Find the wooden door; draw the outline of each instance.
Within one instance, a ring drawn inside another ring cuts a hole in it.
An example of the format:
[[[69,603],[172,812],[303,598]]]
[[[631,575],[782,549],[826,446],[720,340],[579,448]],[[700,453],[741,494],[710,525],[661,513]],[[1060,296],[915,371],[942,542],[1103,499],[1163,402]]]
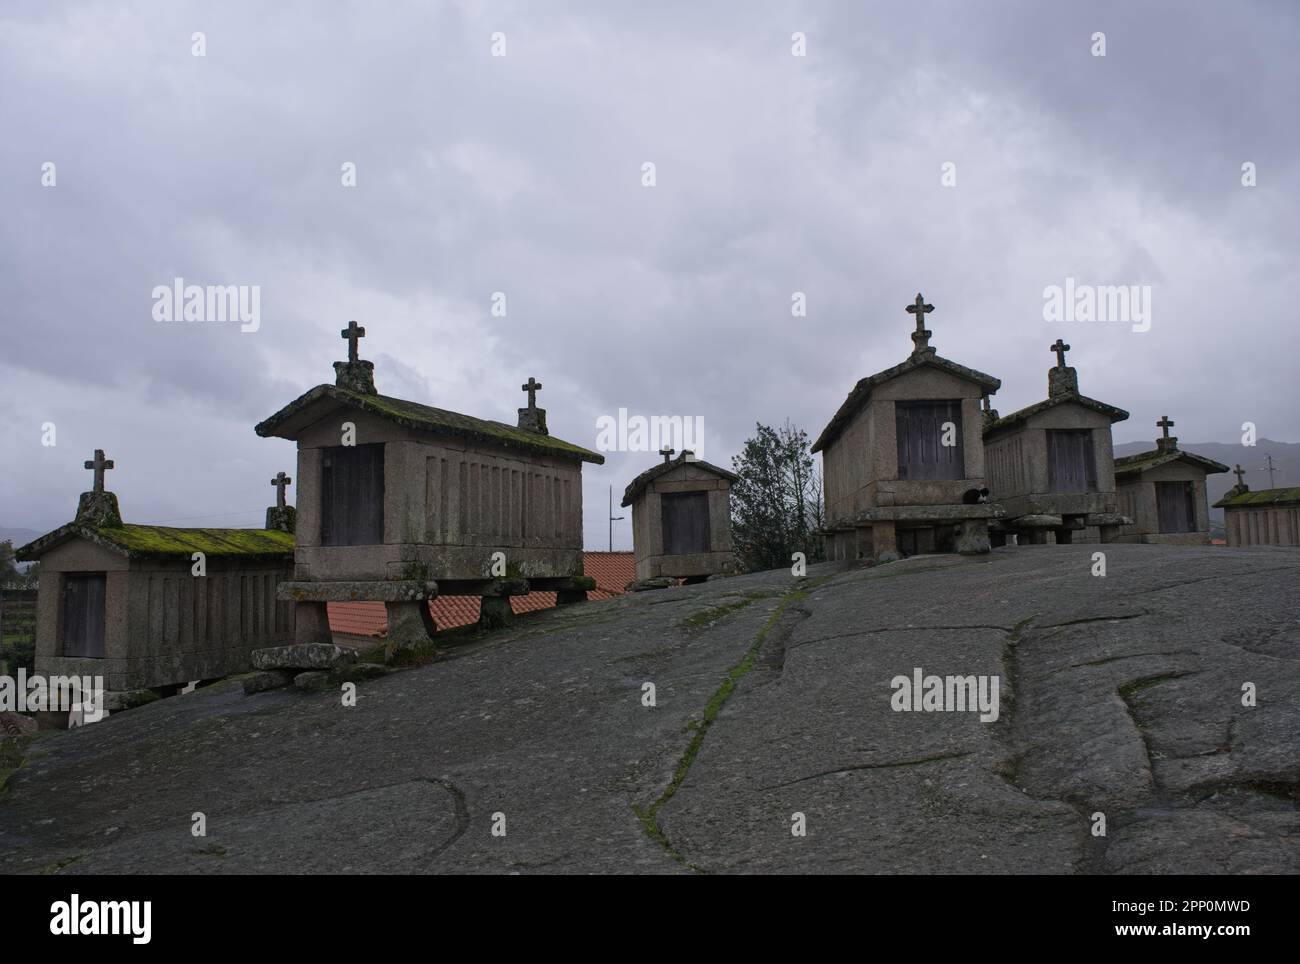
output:
[[[702,553],[710,551],[710,536],[708,502],[708,492],[665,493],[661,497],[664,554]]]
[[[381,442],[363,445],[330,447],[322,451],[321,502],[321,544],[328,546],[378,545],[383,543],[384,467],[384,446]]]
[[[1159,533],[1180,533],[1196,531],[1193,495],[1194,487],[1193,482],[1156,482],[1156,489]]]
[[[895,402],[898,466],[898,478],[904,480],[965,479],[961,404],[960,400],[927,401]],[[952,424],[951,445],[943,445],[946,424]]]
[[[105,654],[105,625],[106,575],[102,573],[71,573],[64,575],[62,630],[63,655],[73,657],[103,658]]]
[[[1097,491],[1096,464],[1091,430],[1047,430],[1048,487],[1051,493],[1080,493]]]

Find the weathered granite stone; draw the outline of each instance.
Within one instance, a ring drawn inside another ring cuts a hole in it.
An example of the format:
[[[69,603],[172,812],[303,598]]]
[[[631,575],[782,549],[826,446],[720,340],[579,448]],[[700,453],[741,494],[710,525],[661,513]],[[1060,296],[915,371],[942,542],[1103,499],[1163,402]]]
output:
[[[108,491],[83,492],[80,496],[75,522],[97,528],[104,527],[120,527],[123,523],[116,495]]]
[[[243,690],[246,696],[290,685],[294,680],[294,672],[286,670],[269,670],[250,675],[243,680]]]
[[[365,360],[357,360],[346,362],[334,362],[333,366],[336,373],[336,387],[357,393],[373,395],[377,394],[373,376],[374,367],[372,362]]]
[[[353,650],[326,643],[309,643],[253,650],[252,661],[255,668],[263,670],[284,669],[327,669],[355,661],[356,655]]]
[[[436,631],[436,625],[426,600],[386,602],[388,633],[387,637],[390,644],[399,649],[428,644]]]
[[[626,589],[627,592],[639,592],[663,589],[675,585],[676,580],[665,577],[656,577],[647,579],[635,580],[627,584]]]
[[[307,692],[316,692],[324,690],[334,684],[329,672],[317,670],[298,673],[293,680],[295,688]]]
[[[989,552],[991,548],[987,523],[983,520],[966,520],[956,525],[955,548],[958,553],[967,555],[985,553]]]
[[[361,600],[393,602],[435,599],[440,591],[435,581],[397,580],[354,581],[284,581],[277,588],[277,599],[298,602],[357,601]]]
[[[890,550],[885,550],[878,553],[875,558],[875,562],[879,564],[884,564],[898,561],[901,557],[897,552]]]
[[[2,711],[0,715],[0,736],[18,736],[35,732],[38,728],[37,720],[12,711]]]
[[[479,626],[483,629],[492,630],[502,628],[509,625],[513,618],[513,611],[508,596],[484,596],[481,600]]]
[[[275,507],[268,507],[266,513],[265,528],[269,530],[275,530],[294,533],[296,524],[296,508],[292,506]]]

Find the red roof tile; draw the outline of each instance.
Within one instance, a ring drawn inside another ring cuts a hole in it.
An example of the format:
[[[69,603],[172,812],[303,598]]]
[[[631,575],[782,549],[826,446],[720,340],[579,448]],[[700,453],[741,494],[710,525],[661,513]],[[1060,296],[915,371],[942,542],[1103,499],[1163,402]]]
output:
[[[632,552],[585,552],[584,557],[584,572],[596,580],[597,588],[588,592],[588,599],[604,599],[623,594],[625,585],[634,579],[634,557]],[[327,607],[331,630],[336,633],[360,636],[379,636],[385,634],[387,629],[386,610],[383,602],[330,602]],[[475,624],[479,617],[479,598],[474,596],[439,596],[430,603],[431,612],[438,627],[448,629]],[[511,597],[512,612],[522,613],[555,607],[556,592],[534,592],[524,596]]]

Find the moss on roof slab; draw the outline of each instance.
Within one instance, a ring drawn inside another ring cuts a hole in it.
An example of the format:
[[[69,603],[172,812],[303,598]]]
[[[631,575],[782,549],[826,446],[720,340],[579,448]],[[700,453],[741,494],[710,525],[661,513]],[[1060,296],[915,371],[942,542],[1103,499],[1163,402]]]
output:
[[[604,463],[604,456],[579,446],[548,435],[542,435],[499,422],[482,419],[389,396],[357,393],[331,385],[320,385],[310,390],[277,413],[257,425],[255,431],[261,436],[296,437],[296,431],[284,429],[296,416],[318,402],[331,401],[350,406],[415,430],[447,433],[466,438],[547,454],[574,457],[597,464]]]
[[[102,540],[116,546],[132,556],[190,556],[195,552],[201,552],[208,556],[252,556],[271,557],[292,554],[294,550],[293,534],[273,530],[255,529],[217,529],[211,528],[189,529],[147,525],[127,524],[120,527],[104,527],[91,530]]]
[[[1300,487],[1292,487],[1254,491],[1248,491],[1235,496],[1227,496],[1215,503],[1215,507],[1261,507],[1273,505],[1300,504]]]

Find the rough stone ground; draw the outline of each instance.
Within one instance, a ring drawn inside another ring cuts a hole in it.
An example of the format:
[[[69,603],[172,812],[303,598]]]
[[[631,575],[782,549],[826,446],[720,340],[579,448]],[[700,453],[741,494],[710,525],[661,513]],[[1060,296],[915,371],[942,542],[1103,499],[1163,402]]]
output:
[[[876,568],[814,567],[803,582],[778,571],[537,613],[434,664],[360,684],[358,706],[343,708],[338,693],[267,692],[245,697],[235,681],[158,702],[93,726],[39,737],[0,798],[0,872],[803,872],[1296,873],[1300,863],[1300,551],[1112,545],[999,549],[987,558],[919,557]],[[981,724],[976,713],[896,713],[888,681],[919,666],[927,673],[1002,676],[1001,719]],[[1107,577],[1090,575],[1096,549],[1107,554]],[[206,814],[207,837],[191,836],[191,814]],[[793,812],[806,814],[807,837],[790,834]],[[657,684],[657,707],[641,705],[645,681]],[[1258,706],[1242,707],[1241,687],[1258,686]],[[1106,815],[1106,837],[1089,833],[1094,812]],[[506,837],[490,833],[495,812],[505,813]]]

